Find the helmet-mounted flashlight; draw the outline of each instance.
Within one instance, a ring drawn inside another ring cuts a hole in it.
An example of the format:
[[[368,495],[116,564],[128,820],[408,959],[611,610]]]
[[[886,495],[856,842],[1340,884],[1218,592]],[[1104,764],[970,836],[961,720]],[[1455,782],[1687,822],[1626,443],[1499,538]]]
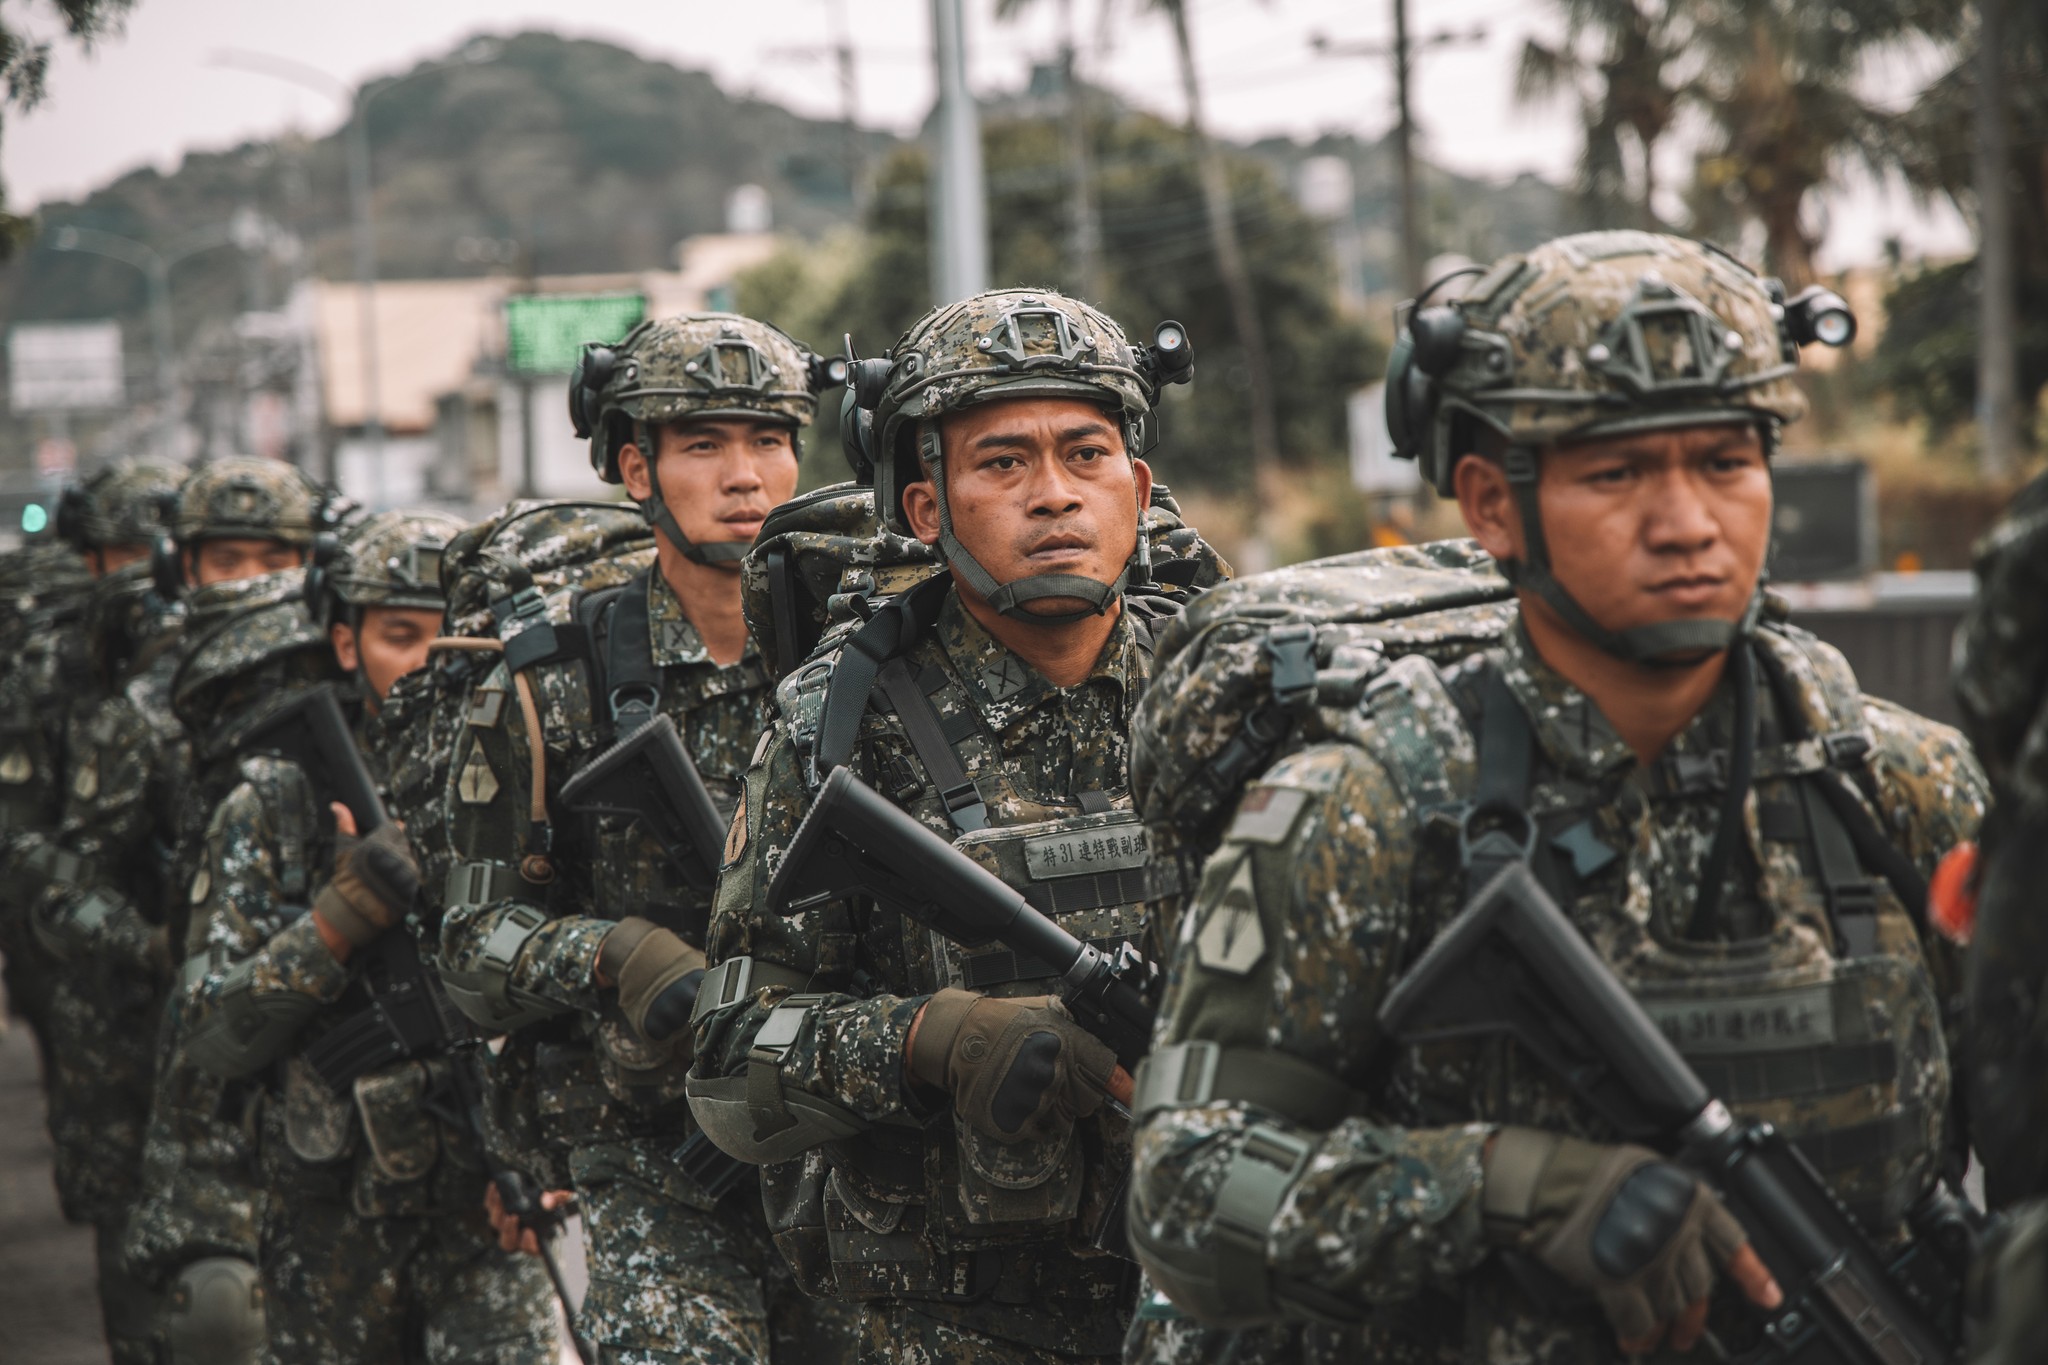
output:
[[[1796,344],[1802,346],[1816,342],[1834,348],[1846,346],[1854,340],[1857,329],[1856,318],[1844,299],[1818,284],[1807,288],[1783,305],[1785,331]]]

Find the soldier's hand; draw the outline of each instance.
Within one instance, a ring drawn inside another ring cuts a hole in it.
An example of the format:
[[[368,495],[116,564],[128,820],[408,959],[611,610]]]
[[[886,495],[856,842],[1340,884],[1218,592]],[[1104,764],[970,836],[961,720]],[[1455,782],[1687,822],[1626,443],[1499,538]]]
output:
[[[949,988],[935,994],[917,1014],[908,1045],[908,1069],[915,1079],[952,1092],[957,1116],[1002,1143],[1061,1136],[1078,1119],[1096,1111],[1117,1064],[1114,1052],[1075,1022],[1055,997],[994,998]]]
[[[1624,1352],[1648,1353],[1669,1335],[1671,1349],[1688,1352],[1703,1336],[1716,1270],[1729,1274],[1755,1304],[1774,1309],[1783,1295],[1735,1219],[1697,1178],[1645,1148],[1631,1145],[1600,1145],[1529,1129],[1505,1128],[1489,1143],[1485,1162],[1487,1216],[1520,1228],[1512,1240],[1569,1282],[1590,1291],[1598,1298]]]
[[[628,1022],[643,1038],[658,1044],[675,1040],[687,1048],[690,1038],[688,1028],[706,963],[705,955],[672,932],[640,917],[627,917],[608,933],[599,950],[595,974],[600,985],[616,983],[620,1007]]]
[[[420,884],[420,870],[401,824],[389,821],[364,838],[355,838],[353,819],[337,804],[337,852],[332,877],[316,898],[313,911],[351,947],[363,947],[400,920],[416,901]]]
[[[498,1238],[500,1248],[505,1251],[523,1251],[536,1257],[540,1254],[538,1233],[522,1221],[519,1216],[506,1209],[497,1184],[491,1181],[487,1184],[484,1204],[487,1216]],[[542,1208],[551,1212],[569,1207],[574,1202],[573,1190],[551,1190],[540,1193],[539,1200]]]

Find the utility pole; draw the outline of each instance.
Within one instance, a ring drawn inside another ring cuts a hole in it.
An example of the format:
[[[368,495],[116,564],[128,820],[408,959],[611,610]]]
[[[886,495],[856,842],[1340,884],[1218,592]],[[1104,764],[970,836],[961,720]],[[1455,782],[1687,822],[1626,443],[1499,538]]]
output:
[[[943,304],[985,290],[989,276],[989,244],[983,168],[977,111],[967,84],[962,0],[932,0],[934,52],[938,91],[938,140],[932,178],[932,287],[936,303]]]
[[[1075,287],[1082,298],[1099,304],[1103,298],[1101,226],[1094,199],[1087,98],[1078,79],[1073,7],[1073,0],[1060,0],[1062,39],[1060,55],[1063,105],[1063,137],[1069,184],[1070,249]]]
[[[2011,203],[2007,182],[2011,162],[2006,85],[2006,0],[1979,0],[1978,96],[1975,176],[1979,202],[1980,251],[1978,264],[1980,313],[1976,413],[1982,447],[1982,469],[1989,478],[2002,479],[2012,475],[2017,447],[2015,320]]]
[[[1390,58],[1393,66],[1395,118],[1392,134],[1398,173],[1402,290],[1412,297],[1428,282],[1422,279],[1427,257],[1420,221],[1420,194],[1414,152],[1415,132],[1411,101],[1411,78],[1414,59],[1421,51],[1451,45],[1483,42],[1487,31],[1482,24],[1465,33],[1441,30],[1417,42],[1410,41],[1406,0],[1392,0],[1393,42],[1336,44],[1320,34],[1310,37],[1313,50],[1326,57]]]

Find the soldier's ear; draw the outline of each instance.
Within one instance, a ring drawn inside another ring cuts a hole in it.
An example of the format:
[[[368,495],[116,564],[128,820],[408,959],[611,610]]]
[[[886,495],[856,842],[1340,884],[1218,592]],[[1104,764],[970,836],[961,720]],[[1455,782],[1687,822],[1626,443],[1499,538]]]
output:
[[[329,627],[329,638],[338,664],[344,672],[354,673],[360,665],[360,658],[355,631],[344,622],[337,621]]]
[[[643,452],[637,442],[629,442],[620,447],[618,462],[620,480],[630,498],[641,502],[653,495],[654,491],[650,468]]]
[[[1467,531],[1485,551],[1497,560],[1519,558],[1522,546],[1519,510],[1505,470],[1499,461],[1475,453],[1462,456],[1453,470],[1453,488]]]

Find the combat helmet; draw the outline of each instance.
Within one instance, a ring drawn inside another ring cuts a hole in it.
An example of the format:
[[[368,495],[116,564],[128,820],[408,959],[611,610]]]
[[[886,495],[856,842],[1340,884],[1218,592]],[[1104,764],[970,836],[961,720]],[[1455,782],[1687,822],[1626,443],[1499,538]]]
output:
[[[442,556],[449,543],[465,528],[460,520],[441,513],[392,510],[373,515],[339,534],[321,533],[305,576],[305,593],[310,618],[322,629],[338,621],[359,626],[364,607],[386,607],[445,611],[447,600],[441,581]]]
[[[168,529],[167,514],[185,474],[184,468],[162,461],[132,460],[105,465],[81,482],[66,487],[60,497],[54,520],[55,535],[81,553],[119,545],[153,546]]]
[[[1801,344],[1841,346],[1853,339],[1856,323],[1842,299],[1816,286],[1787,301],[1782,287],[1711,244],[1639,230],[1608,230],[1563,237],[1485,268],[1462,296],[1438,304],[1428,302],[1453,276],[1437,282],[1403,309],[1385,387],[1386,419],[1397,457],[1419,460],[1431,485],[1450,497],[1457,461],[1487,443],[1505,448],[1503,463],[1521,512],[1527,554],[1502,568],[1512,581],[1544,598],[1580,635],[1616,656],[1641,663],[1723,649],[1753,625],[1761,595],[1741,622],[1679,620],[1615,633],[1598,624],[1552,575],[1537,494],[1538,452],[1557,443],[1627,432],[1716,423],[1754,424],[1773,451],[1781,428],[1805,415],[1806,401],[1794,378]]]
[[[245,539],[276,541],[310,550],[319,533],[340,526],[353,505],[291,464],[262,458],[233,457],[196,467],[179,488],[168,541],[159,541],[156,581],[165,596],[175,596],[184,586],[184,561],[186,554],[207,539]]]
[[[585,344],[569,384],[569,411],[576,436],[589,439],[591,464],[604,483],[620,484],[619,455],[625,444],[636,444],[652,463],[659,450],[658,429],[665,424],[692,418],[771,421],[799,432],[814,420],[817,393],[828,384],[844,382],[845,362],[818,356],[773,325],[731,313],[695,313],[641,323],[615,345]],[[693,543],[681,530],[657,489],[639,504],[649,523],[687,557],[698,563],[732,563],[743,557],[750,541]]]
[[[854,393],[843,423],[856,472],[870,464],[881,524],[899,535],[911,534],[903,508],[904,488],[929,478],[937,495],[941,550],[955,572],[1000,612],[1039,621],[1069,620],[1103,612],[1148,565],[1146,536],[1139,535],[1133,556],[1115,582],[1106,584],[1074,574],[1037,575],[1000,585],[955,536],[945,486],[937,419],[978,403],[1016,398],[1074,398],[1102,407],[1118,419],[1130,457],[1141,458],[1153,445],[1155,405],[1162,385],[1192,378],[1192,352],[1185,329],[1170,320],[1157,326],[1151,346],[1135,347],[1118,324],[1089,304],[1043,289],[1011,288],[984,292],[933,310],[910,328],[881,360],[855,361],[848,382]],[[1091,604],[1080,612],[1057,615],[1024,613],[1024,603],[1049,597],[1078,598]]]
[[[303,569],[287,569],[253,577],[199,586],[188,592],[185,644],[171,687],[172,710],[196,740],[203,758],[213,758],[231,748],[235,737],[251,717],[252,708],[240,704],[260,695],[271,695],[293,681],[335,678],[340,672],[328,639],[306,610]]]

